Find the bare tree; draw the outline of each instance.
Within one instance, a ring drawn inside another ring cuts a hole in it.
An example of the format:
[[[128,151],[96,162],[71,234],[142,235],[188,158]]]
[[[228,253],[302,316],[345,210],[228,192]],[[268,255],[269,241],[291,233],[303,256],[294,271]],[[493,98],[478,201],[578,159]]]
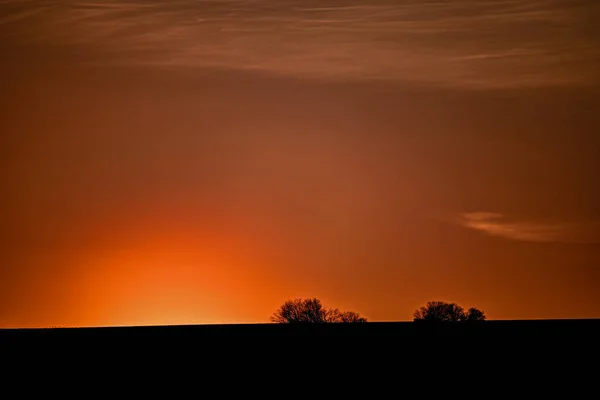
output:
[[[360,323],[367,322],[367,318],[360,316],[360,314],[356,312],[350,311],[345,311],[340,314],[340,316],[339,321],[336,322],[349,323]]]
[[[300,298],[287,301],[270,317],[271,322],[282,323],[322,323],[327,322],[327,313],[320,300],[316,298],[302,299],[298,299]]]
[[[472,307],[467,312],[465,316],[465,320],[468,321],[482,321],[486,320],[486,316],[484,312],[476,308]]]
[[[361,316],[359,313],[352,311],[341,311],[338,309],[331,309],[327,311],[326,322],[337,323],[358,323],[367,322],[366,318]]]
[[[352,323],[367,322],[367,319],[352,311],[341,311],[337,309],[326,309],[318,298],[312,298],[304,299],[298,298],[287,301],[270,317],[270,322],[281,323]]]
[[[450,303],[439,301],[432,301],[416,310],[413,315],[415,321],[448,322],[482,321],[486,318],[483,312],[475,308],[470,308],[466,313],[462,307],[455,303]]]

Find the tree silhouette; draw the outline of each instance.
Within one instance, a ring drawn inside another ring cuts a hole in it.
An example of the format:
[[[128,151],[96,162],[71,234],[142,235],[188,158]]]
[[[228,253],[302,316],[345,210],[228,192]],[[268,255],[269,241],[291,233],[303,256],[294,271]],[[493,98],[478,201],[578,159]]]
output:
[[[340,320],[335,322],[350,323],[360,323],[367,322],[367,318],[360,316],[360,314],[356,312],[350,311],[345,311],[341,313]]]
[[[271,316],[270,321],[278,323],[322,323],[327,322],[327,314],[320,300],[315,298],[305,299],[298,299],[300,298],[287,301]]]
[[[351,311],[340,311],[337,309],[327,310],[326,322],[339,323],[356,323],[367,322],[367,319],[359,315],[359,313]]]
[[[352,323],[367,322],[367,319],[352,311],[341,311],[337,309],[327,309],[318,298],[310,298],[304,299],[299,298],[286,301],[281,307],[276,310],[270,318],[270,321],[276,323]]]
[[[466,313],[463,308],[455,303],[450,303],[439,301],[429,301],[426,305],[416,310],[413,315],[415,321],[444,322],[457,322],[478,321],[482,321],[486,319],[485,313],[477,308],[470,308]]]
[[[486,320],[486,316],[484,312],[476,308],[472,307],[467,312],[465,317],[466,321],[482,321]]]

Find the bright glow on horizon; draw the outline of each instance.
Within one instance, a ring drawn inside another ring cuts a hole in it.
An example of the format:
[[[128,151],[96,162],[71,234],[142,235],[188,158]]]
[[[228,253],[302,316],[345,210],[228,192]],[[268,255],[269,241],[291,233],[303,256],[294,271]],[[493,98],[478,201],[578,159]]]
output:
[[[449,1],[393,0],[260,0],[176,1],[0,0],[0,180],[0,327],[103,326],[265,322],[284,301],[297,297],[317,297],[329,306],[358,312],[372,321],[407,321],[425,302],[442,299],[479,308],[491,319],[600,317],[600,190],[600,99],[600,0],[459,0]]]

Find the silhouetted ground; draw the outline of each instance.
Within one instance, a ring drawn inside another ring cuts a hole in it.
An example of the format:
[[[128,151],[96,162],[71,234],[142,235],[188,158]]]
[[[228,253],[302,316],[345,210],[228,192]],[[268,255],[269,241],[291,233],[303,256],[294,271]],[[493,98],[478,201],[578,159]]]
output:
[[[572,320],[538,320],[490,321],[460,324],[416,322],[375,322],[352,324],[247,324],[201,325],[145,326],[121,327],[55,328],[31,329],[0,329],[0,338],[5,342],[14,339],[38,340],[53,339],[91,339],[114,338],[161,338],[244,337],[306,337],[310,336],[399,337],[447,336],[492,337],[534,337],[541,338],[571,336],[600,338],[600,319],[574,319]]]
[[[58,382],[76,382],[82,375],[96,381],[83,387],[91,389],[114,385],[116,375],[127,381],[137,374],[145,380],[140,387],[148,388],[162,381],[165,376],[184,376],[195,386],[218,382],[223,389],[232,387],[248,390],[241,382],[249,376],[258,376],[261,390],[276,390],[270,385],[297,379],[298,389],[321,392],[306,382],[336,381],[336,375],[351,377],[341,385],[353,393],[366,377],[376,378],[372,387],[379,387],[382,381],[396,388],[400,378],[411,374],[427,381],[420,390],[429,394],[430,388],[462,387],[461,379],[468,381],[469,390],[480,395],[499,388],[509,393],[524,393],[520,386],[525,383],[538,396],[543,389],[555,395],[555,384],[568,385],[571,396],[597,381],[595,365],[599,353],[600,319],[586,320],[489,321],[467,324],[435,324],[408,322],[373,322],[358,324],[325,324],[305,325],[273,324],[209,325],[29,329],[0,329],[0,353],[6,367],[20,379],[33,371],[42,376],[58,376]],[[39,386],[33,378],[28,385]]]

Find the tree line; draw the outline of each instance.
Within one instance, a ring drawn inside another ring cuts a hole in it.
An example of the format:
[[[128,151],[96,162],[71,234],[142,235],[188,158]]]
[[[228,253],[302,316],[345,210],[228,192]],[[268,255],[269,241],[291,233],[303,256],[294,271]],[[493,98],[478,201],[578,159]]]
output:
[[[326,308],[318,298],[297,298],[287,301],[274,312],[270,317],[270,321],[274,323],[363,323],[368,322],[366,318],[353,311],[341,311],[336,308]],[[474,307],[472,307],[466,310],[457,304],[440,301],[430,301],[425,305],[416,310],[413,315],[415,322],[421,321],[428,322],[451,322],[456,323],[463,322],[486,321],[486,316],[484,312]]]

